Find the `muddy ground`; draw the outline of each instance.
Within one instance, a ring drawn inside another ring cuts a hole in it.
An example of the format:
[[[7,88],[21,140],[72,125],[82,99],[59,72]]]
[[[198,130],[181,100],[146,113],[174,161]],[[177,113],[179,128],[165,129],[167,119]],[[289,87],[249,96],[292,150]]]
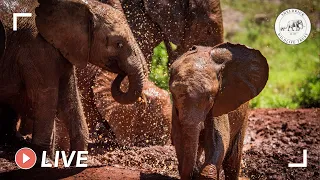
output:
[[[298,179],[303,180],[320,179],[320,109],[302,109],[298,110],[276,109],[259,109],[250,111],[248,130],[246,134],[242,165],[241,179]],[[14,162],[14,152],[0,146],[0,179],[87,179],[104,179],[127,180],[146,179],[155,180],[178,179],[177,162],[173,146],[157,146],[141,148],[136,147],[123,149],[113,149],[103,152],[102,149],[95,148],[95,154],[89,156],[89,162],[90,168],[36,168],[29,170],[18,170]],[[307,149],[307,168],[289,168],[287,163],[302,163],[303,159],[303,149]]]

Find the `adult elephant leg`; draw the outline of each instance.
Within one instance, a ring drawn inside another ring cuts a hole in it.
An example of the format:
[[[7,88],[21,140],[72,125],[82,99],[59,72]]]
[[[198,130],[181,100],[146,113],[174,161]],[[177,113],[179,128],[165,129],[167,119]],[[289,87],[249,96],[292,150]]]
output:
[[[200,175],[200,179],[211,179],[218,180],[220,174],[223,161],[229,145],[230,137],[230,132],[228,116],[226,115],[222,115],[222,116],[211,118],[213,117],[209,118],[205,121],[205,162],[204,167],[201,172]]]
[[[60,80],[59,93],[58,117],[61,121],[64,121],[66,126],[69,131],[70,145],[70,151],[83,151],[87,150],[89,135],[88,126],[84,115],[82,106],[78,90],[74,67],[70,66],[68,71],[64,74]]]
[[[149,65],[150,66],[153,52],[153,48],[157,46],[164,38],[164,36],[163,32],[159,26],[150,16],[146,11],[145,9],[144,2],[141,0],[121,0],[121,3],[128,22],[134,36],[137,41],[142,52]],[[116,0],[110,0],[113,1],[118,1]],[[108,3],[111,4],[113,3]]]

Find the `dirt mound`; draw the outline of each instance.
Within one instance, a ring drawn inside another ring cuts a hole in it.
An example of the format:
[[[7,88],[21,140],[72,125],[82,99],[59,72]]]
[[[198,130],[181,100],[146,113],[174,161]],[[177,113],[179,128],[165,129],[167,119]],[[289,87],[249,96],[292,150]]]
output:
[[[250,112],[248,129],[245,140],[245,144],[243,154],[243,165],[241,175],[244,179],[248,178],[253,179],[319,179],[320,139],[320,109],[304,109],[298,110],[276,109],[259,109]],[[78,168],[39,169],[35,168],[27,171],[23,170],[18,170],[14,163],[14,151],[8,151],[0,148],[0,179],[25,179],[29,177],[33,179],[43,179],[49,177],[52,179],[124,179],[178,179],[177,162],[175,155],[174,147],[169,146],[154,146],[141,148],[135,147],[129,148],[113,149],[106,151],[96,149],[97,154],[89,156],[89,168],[84,169]],[[302,163],[303,159],[302,152],[304,148],[308,150],[307,168],[289,168],[287,163]]]

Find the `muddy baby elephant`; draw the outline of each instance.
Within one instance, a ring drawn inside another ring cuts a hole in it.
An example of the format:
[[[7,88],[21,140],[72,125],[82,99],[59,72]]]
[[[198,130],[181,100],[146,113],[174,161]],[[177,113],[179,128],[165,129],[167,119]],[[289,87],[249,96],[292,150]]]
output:
[[[213,47],[208,47],[194,46],[186,53],[174,62],[171,67],[170,88],[173,100],[172,133],[172,140],[175,147],[179,164],[179,172],[182,180],[191,179],[194,177],[201,179],[220,179],[224,171],[225,179],[237,179],[239,173],[243,141],[246,125],[248,101],[259,94],[266,84],[268,77],[268,65],[264,56],[258,51],[239,44],[224,43]],[[199,159],[204,149],[205,156],[205,162],[201,164]]]
[[[153,50],[161,41],[164,41],[169,55],[170,62],[174,60],[188,50],[193,45],[212,46],[223,42],[223,32],[222,15],[219,0],[160,0],[98,0],[110,5],[124,13],[131,29],[147,61],[149,67],[151,67],[151,62]],[[94,95],[91,88],[94,84],[94,74],[98,69],[88,65],[86,68],[77,70],[78,84],[80,88],[85,115],[87,120],[91,122],[103,119],[95,104]],[[169,42],[173,42],[177,47],[177,49],[171,47]],[[123,98],[122,104],[129,104],[123,101],[127,100]]]
[[[84,116],[78,90],[74,67],[85,67],[89,62],[103,69],[118,73],[112,86],[114,98],[120,102],[124,99],[128,102],[134,102],[141,94],[145,75],[144,68],[145,60],[121,12],[105,4],[92,0],[85,1],[77,0],[38,0],[39,4],[34,0],[23,1],[19,0],[6,0],[0,4],[0,39],[1,43],[0,50],[0,103],[6,104],[13,108],[19,115],[26,116],[34,121],[32,136],[32,148],[39,153],[44,150],[49,150],[54,138],[54,119],[57,117],[65,122],[69,130],[71,150],[87,150],[88,134],[88,128]],[[23,2],[29,2],[25,7],[34,15],[30,18],[18,19],[18,31],[12,31],[12,12],[16,12],[16,7]],[[120,91],[121,81],[127,76],[129,80],[129,87],[127,92]]]

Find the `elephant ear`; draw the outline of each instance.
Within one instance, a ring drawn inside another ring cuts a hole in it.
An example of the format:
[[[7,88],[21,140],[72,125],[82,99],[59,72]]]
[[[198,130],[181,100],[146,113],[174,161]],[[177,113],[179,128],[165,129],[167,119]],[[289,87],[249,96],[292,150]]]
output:
[[[0,60],[3,55],[6,47],[6,35],[4,25],[3,26],[1,19],[0,22]]]
[[[214,116],[219,116],[225,114],[238,108],[242,104],[248,101],[258,95],[263,89],[267,83],[269,70],[268,64],[266,58],[257,50],[238,44],[224,43],[216,46],[211,50],[210,55],[215,64],[220,70],[218,76],[220,84],[220,88],[216,96],[215,101],[213,108]]]
[[[85,67],[89,59],[90,48],[92,35],[92,25],[93,15],[90,11],[87,5],[83,4],[80,2],[71,1],[43,0],[39,0],[40,5],[36,9],[36,24],[39,32],[44,38],[47,41],[60,51],[62,55],[74,65],[78,67]]]
[[[179,1],[175,0],[143,0],[145,9],[147,13],[151,18],[151,19],[159,25],[161,29],[164,33],[166,37],[168,37],[170,41],[177,45],[181,43],[182,42],[180,42],[184,35],[184,30],[186,23],[185,19],[188,3],[188,1],[182,0]]]

